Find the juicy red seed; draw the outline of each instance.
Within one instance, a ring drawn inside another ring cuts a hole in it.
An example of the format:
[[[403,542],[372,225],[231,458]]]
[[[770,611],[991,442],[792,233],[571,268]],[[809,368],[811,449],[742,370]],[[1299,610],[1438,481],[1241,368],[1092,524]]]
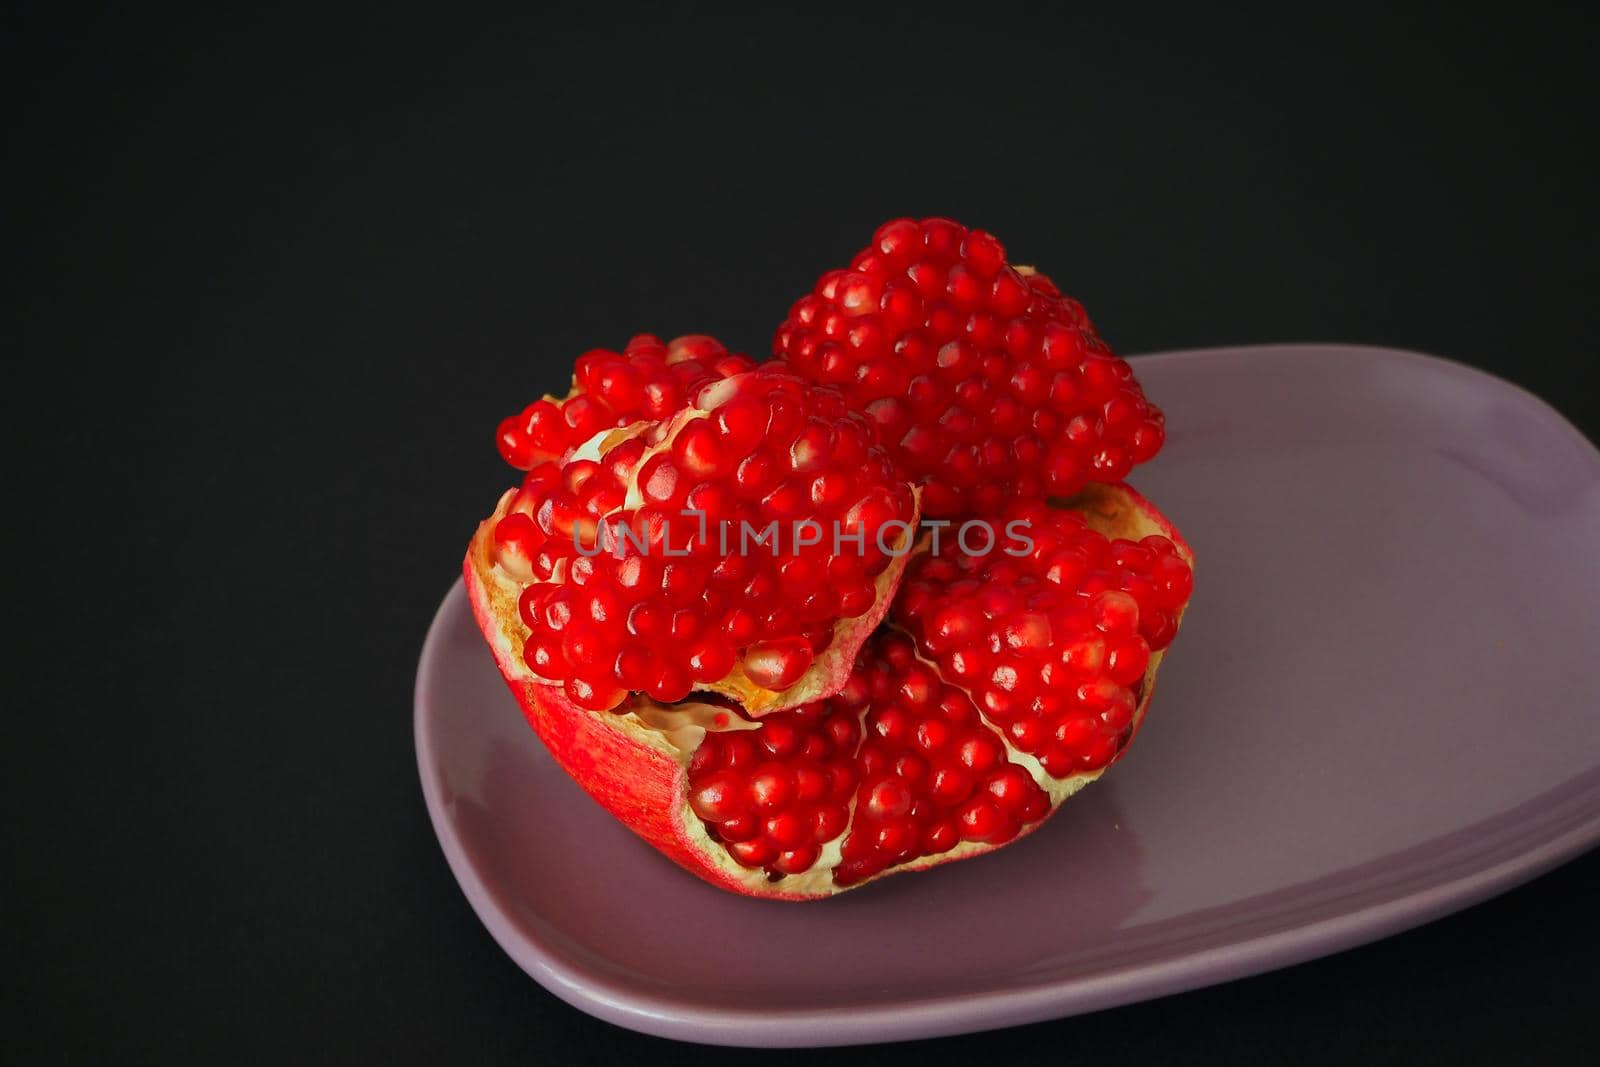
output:
[[[814,810],[811,821],[811,826],[814,840],[820,843],[832,840],[844,832],[848,821],[848,813],[844,807],[836,805],[823,805]]]
[[[674,703],[684,699],[691,690],[692,682],[688,672],[671,663],[663,663],[659,666],[655,681],[644,688],[650,697],[662,703]]]
[[[690,649],[686,662],[689,671],[696,680],[704,682],[718,681],[726,676],[732,668],[735,660],[734,650],[724,639],[716,635],[703,635]]]
[[[797,682],[811,664],[813,657],[810,642],[803,638],[788,638],[754,644],[746,651],[743,660],[744,671],[753,683],[771,690],[783,690]]]
[[[770,840],[786,849],[792,849],[804,844],[810,843],[812,835],[811,826],[799,815],[792,811],[782,811],[767,818],[763,826],[763,831]]]
[[[1020,768],[1014,765],[1008,765],[994,774],[985,784],[986,791],[1003,811],[1014,813],[1020,811],[1031,792],[1038,789],[1037,784]]]
[[[1106,661],[1107,671],[1111,678],[1121,686],[1131,686],[1142,679],[1150,657],[1149,645],[1141,638],[1134,637],[1112,649]]]
[[[774,860],[779,854],[779,850],[764,837],[757,837],[750,840],[735,842],[727,846],[729,853],[741,863],[748,867],[759,868]]]
[[[976,734],[961,742],[956,753],[963,766],[973,773],[981,774],[996,765],[1003,756],[1001,746],[989,734]]]
[[[534,577],[534,559],[546,540],[545,535],[528,515],[515,512],[507,515],[496,524],[493,535],[497,564],[516,580],[524,582],[532,581]]]
[[[990,842],[1003,833],[1009,820],[997,805],[991,799],[975,798],[962,806],[958,815],[958,822],[964,839],[982,842]]]
[[[1132,596],[1117,590],[1107,590],[1097,595],[1091,603],[1095,625],[1106,633],[1125,633],[1131,631],[1138,625],[1139,606]]]
[[[817,861],[819,850],[816,845],[807,843],[781,852],[772,861],[773,872],[782,875],[799,874],[809,870]]]
[[[774,811],[785,807],[793,797],[795,789],[794,775],[790,769],[778,763],[762,764],[750,778],[748,789],[751,802],[759,810]]]
[[[924,830],[921,843],[924,854],[935,855],[948,851],[960,842],[961,829],[953,819],[939,819],[931,824]]]
[[[690,804],[698,816],[708,822],[725,822],[748,811],[749,803],[744,784],[735,773],[724,771],[710,775],[690,793]]]
[[[915,824],[908,820],[893,820],[879,825],[870,839],[873,845],[880,855],[891,860],[899,860],[916,845],[918,836]]]
[[[807,803],[821,801],[827,797],[829,789],[829,776],[817,767],[802,763],[794,767],[796,800]],[[806,744],[802,741],[799,746],[803,750]],[[806,740],[821,740],[814,737]],[[772,753],[772,745],[767,748]],[[780,755],[774,751],[775,756]]]
[[[865,801],[866,812],[872,817],[882,819],[902,815],[909,811],[912,801],[912,796],[909,790],[902,782],[891,778],[879,782],[868,790]]]
[[[762,757],[758,745],[748,733],[741,732],[728,735],[713,735],[722,741],[718,747],[722,766],[732,769],[751,770]]]
[[[651,685],[659,675],[659,665],[653,652],[647,647],[637,644],[631,644],[619,651],[612,674],[624,688],[634,691],[643,691]]]
[[[580,707],[592,710],[608,710],[619,704],[626,695],[625,691],[604,682],[595,683],[581,677],[571,677],[566,680],[564,687],[567,696]]]

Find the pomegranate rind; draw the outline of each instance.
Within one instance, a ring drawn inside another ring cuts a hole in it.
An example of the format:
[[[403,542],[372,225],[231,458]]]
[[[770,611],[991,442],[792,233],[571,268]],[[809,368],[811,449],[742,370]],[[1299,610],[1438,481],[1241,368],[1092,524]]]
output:
[[[681,748],[631,714],[583,709],[572,703],[561,689],[541,682],[527,670],[521,651],[527,632],[516,609],[520,586],[496,567],[492,531],[516,493],[507,492],[492,516],[481,524],[467,551],[462,570],[474,616],[492,651],[499,670],[527,720],[556,761],[595,801],[660,852],[703,880],[740,895],[795,901],[826,898],[901,872],[921,871],[1007,847],[1041,827],[1065,800],[1102,775],[1126,753],[1132,741],[1106,767],[1057,780],[1034,766],[1034,777],[1050,796],[1051,810],[1001,845],[966,840],[948,851],[891,867],[849,886],[837,886],[824,868],[771,882],[762,871],[741,866],[712,838],[689,806],[687,764],[693,748]],[[1170,538],[1192,570],[1194,551],[1173,525],[1151,502],[1126,484],[1092,484],[1070,499],[1051,501],[1052,505],[1082,512],[1089,526],[1106,537],[1136,540],[1154,533]],[[1132,721],[1134,737],[1144,721],[1155,692],[1158,669],[1169,649],[1152,652]],[[833,691],[841,689],[851,670],[847,660]],[[1033,760],[1007,746],[1013,760],[1027,764]],[[864,630],[851,656],[872,630]],[[1187,604],[1176,615],[1180,628]],[[891,597],[880,598],[885,611]]]

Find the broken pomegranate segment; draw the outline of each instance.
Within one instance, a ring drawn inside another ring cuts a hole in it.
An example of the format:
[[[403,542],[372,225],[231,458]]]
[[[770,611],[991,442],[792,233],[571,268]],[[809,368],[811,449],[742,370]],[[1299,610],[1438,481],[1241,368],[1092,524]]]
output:
[[[710,376],[668,416],[603,432],[566,453],[564,461],[537,464],[487,524],[498,573],[515,595],[523,664],[533,676],[561,687],[577,707],[612,709],[636,692],[662,703],[681,701],[695,690],[724,694],[753,716],[813,700],[842,686],[858,647],[886,611],[919,520],[914,489],[898,478],[868,419],[847,410],[840,393],[771,365],[728,377]]]
[[[962,690],[943,681],[933,667],[918,660],[910,638],[884,629],[862,648],[848,684],[834,697],[764,720],[754,732],[709,733],[689,763],[690,807],[739,865],[761,869],[774,880],[818,870],[831,872],[833,886],[848,888],[902,863],[949,852],[963,841],[997,846],[1049,812],[1049,799],[1027,769],[1010,762],[1005,745]]]
[[[998,239],[943,218],[886,222],[845,270],[829,271],[792,309],[775,336],[775,355],[809,378],[842,388],[852,408],[870,414],[894,457],[923,489],[923,512],[934,519],[997,513],[1008,500],[1073,495],[1090,483],[1120,483],[1135,465],[1153,457],[1164,442],[1164,415],[1146,399],[1129,366],[1098,336],[1082,306],[1033,269],[1010,265]]]
[[[475,614],[524,713],[558,762],[607,809],[680,865],[718,885],[741,893],[785,899],[826,897],[900,870],[917,870],[995,849],[1036,828],[1064,799],[1103,772],[1136,732],[1153,694],[1156,671],[1179,624],[1192,584],[1192,557],[1181,537],[1150,504],[1127,486],[1094,485],[1062,505],[1016,505],[991,524],[993,546],[974,552],[983,539],[951,528],[937,553],[930,532],[919,542],[894,613],[834,684],[796,707],[752,716],[722,697],[667,704],[632,696],[609,712],[580,707],[567,688],[537,678],[522,653],[531,631],[518,607],[520,586],[498,562],[493,520],[483,525],[469,550],[464,571]]]
[[[755,364],[748,356],[730,352],[711,336],[687,335],[665,343],[653,335],[641,334],[631,338],[621,353],[603,349],[590,350],[577,359],[570,391],[562,398],[547,395],[499,424],[495,441],[502,457],[515,468],[526,471],[546,462],[558,461],[569,451],[603,431],[639,421],[657,421],[671,416],[706,383],[750,370]]]
[[[969,691],[985,719],[1001,730],[1013,748],[1034,758],[1055,778],[1102,770],[1127,745],[1151,657],[1170,646],[1193,585],[1190,559],[1168,535],[1153,532],[1136,539],[1104,536],[1081,512],[1035,502],[1012,505],[1003,515],[1004,529],[1018,532],[1018,543],[980,555],[966,553],[951,539],[936,547],[929,536],[913,561],[892,618],[916,639],[918,651],[936,665],[940,675]]]

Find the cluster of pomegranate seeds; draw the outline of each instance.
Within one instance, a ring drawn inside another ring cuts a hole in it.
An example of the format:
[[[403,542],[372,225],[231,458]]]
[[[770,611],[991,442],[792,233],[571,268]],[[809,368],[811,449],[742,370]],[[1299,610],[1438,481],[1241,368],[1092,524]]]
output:
[[[1012,762],[998,736],[982,719],[968,696],[915,658],[912,643],[903,635],[886,632],[876,643],[872,656],[858,657],[858,670],[834,704],[865,709],[864,739],[855,763],[859,781],[855,816],[833,879],[841,886],[853,885],[895,865],[946,852],[964,840],[997,845],[1016,837],[1022,827],[1043,817],[1050,810],[1050,799],[1025,769]]]
[[[1073,495],[1089,482],[1120,482],[1135,464],[1152,458],[1164,442],[1164,416],[1146,400],[1128,365],[1099,338],[1082,307],[1041,274],[1012,267],[995,237],[945,219],[887,222],[845,270],[828,272],[792,309],[776,334],[775,353],[810,378],[842,387],[853,409],[868,412],[910,479],[924,484],[923,511],[933,518],[997,512],[1007,500]]]
[[[1033,501],[1008,507],[1002,519],[1007,529],[1025,530],[1031,546],[1019,538],[1013,547],[1030,551],[1018,557],[999,548],[986,555],[967,555],[951,547],[912,560],[893,610],[894,620],[915,638],[923,655],[936,663],[942,676],[971,693],[985,718],[1002,730],[1013,747],[1036,757],[1050,775],[1059,778],[1103,769],[1128,741],[1151,653],[1166,648],[1176,633],[1177,616],[1192,591],[1192,571],[1170,540],[1155,534],[1136,541],[1108,538],[1088,527],[1082,514]]]
[[[704,383],[679,415],[613,444],[595,459],[570,456],[564,464],[536,466],[494,533],[498,561],[509,574],[525,583],[518,610],[530,633],[523,653],[528,666],[540,677],[562,685],[573,702],[592,710],[614,708],[629,690],[669,703],[730,675],[737,664],[756,686],[780,691],[794,684],[833,639],[836,622],[865,614],[878,599],[874,580],[891,561],[886,551],[908,534],[916,508],[910,486],[899,480],[868,419],[848,410],[838,391],[816,386],[775,364]]]
[[[702,335],[683,336],[665,344],[653,335],[641,334],[632,338],[621,353],[598,348],[585,353],[576,362],[572,389],[566,399],[544,398],[498,424],[495,441],[502,457],[514,468],[527,471],[542,463],[559,461],[565,453],[601,431],[639,421],[659,421],[675,412],[706,383],[747,371],[755,364],[746,356],[729,352],[718,340]]]
[[[822,846],[844,833],[850,817],[848,805],[858,782],[853,760],[860,738],[860,714],[834,706],[834,701],[821,701],[761,718],[758,730],[708,734],[691,758],[688,769],[690,806],[734,858],[747,867],[766,870],[772,878],[808,871],[818,860]]]
[[[845,835],[833,876],[838,885],[852,885],[896,865],[948,851],[964,840],[1000,845],[1049,812],[1049,797],[1023,768],[1009,761],[1005,747],[962,691],[941,681],[931,668],[917,661],[909,638],[884,631],[866,644],[846,685],[835,697],[761,719],[757,730],[709,734],[689,762],[689,805],[738,862],[775,878],[810,870],[827,843]]]

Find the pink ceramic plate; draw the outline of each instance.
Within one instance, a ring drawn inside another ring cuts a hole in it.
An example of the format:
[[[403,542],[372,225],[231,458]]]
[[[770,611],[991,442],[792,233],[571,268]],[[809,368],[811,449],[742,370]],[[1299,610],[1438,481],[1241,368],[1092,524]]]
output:
[[[1137,372],[1171,417],[1167,450],[1134,480],[1182,529],[1198,553],[1197,591],[1146,726],[1129,757],[1034,835],[991,857],[886,881],[830,901],[797,905],[738,898],[697,881],[635,838],[594,804],[548,758],[500,681],[458,585],[444,600],[423,649],[416,690],[416,743],[426,801],[449,864],[490,933],[535,980],[580,1009],[625,1026],[678,1039],[745,1045],[832,1044],[922,1037],[1030,1022],[1166,994],[1297,962],[1415,926],[1529,879],[1600,841],[1600,680],[1591,663],[1600,635],[1600,453],[1547,405],[1504,382],[1446,361],[1394,351],[1324,345],[1174,352],[1137,360]]]

